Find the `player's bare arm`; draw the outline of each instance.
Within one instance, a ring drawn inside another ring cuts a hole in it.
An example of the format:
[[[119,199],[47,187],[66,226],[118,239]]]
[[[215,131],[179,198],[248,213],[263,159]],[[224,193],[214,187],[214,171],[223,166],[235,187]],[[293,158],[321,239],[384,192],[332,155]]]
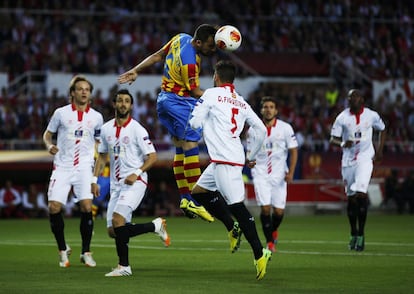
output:
[[[333,136],[330,139],[330,143],[334,145],[336,145],[342,148],[349,148],[353,146],[353,141],[349,140],[345,141],[342,141],[342,138]]]
[[[383,148],[385,144],[386,136],[386,129],[380,132],[379,133],[379,137],[378,139],[379,141],[377,149],[375,153],[374,160],[373,158],[374,163],[377,163],[382,161],[383,157]]]
[[[145,69],[151,66],[164,60],[165,56],[165,52],[161,49],[147,57],[141,62],[133,68],[126,72],[122,74],[118,77],[118,82],[121,84],[127,83],[131,84],[135,81],[138,76],[139,73]]]
[[[157,154],[154,152],[148,154],[146,159],[143,165],[139,168],[132,174],[126,177],[124,182],[126,183],[124,184],[131,185],[135,183],[135,182],[143,172],[148,171],[154,164],[157,160]]]
[[[55,155],[59,150],[56,145],[54,145],[52,141],[53,133],[47,130],[46,130],[43,135],[43,141],[46,147],[46,148],[51,155]]]
[[[296,148],[291,148],[290,150],[289,148],[290,157],[289,170],[285,177],[285,181],[290,184],[293,180],[298,157],[298,149]]]
[[[197,87],[197,88],[191,90],[191,93],[192,97],[196,98],[200,98],[203,95],[204,91],[199,88],[201,87]]]
[[[91,185],[91,191],[94,196],[97,197],[100,195],[100,188],[98,184],[97,183],[97,179],[98,177],[102,172],[106,164],[107,158],[107,153],[99,153],[99,154],[96,160],[93,175],[93,177]]]

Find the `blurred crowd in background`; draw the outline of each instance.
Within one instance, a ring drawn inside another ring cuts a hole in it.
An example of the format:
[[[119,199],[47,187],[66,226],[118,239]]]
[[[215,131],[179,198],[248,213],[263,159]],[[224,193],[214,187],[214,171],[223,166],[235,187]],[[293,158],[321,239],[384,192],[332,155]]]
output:
[[[330,54],[335,53],[348,65],[372,79],[384,79],[401,80],[414,79],[414,1],[362,0],[246,0],[234,1],[226,0],[188,1],[184,0],[134,1],[100,1],[96,0],[72,1],[50,1],[18,0],[3,1],[0,11],[0,72],[6,72],[10,81],[27,71],[56,71],[70,73],[118,74],[127,70],[151,53],[157,50],[172,36],[179,32],[193,33],[199,23],[232,24],[239,28],[243,36],[243,44],[237,52],[312,53],[320,61],[329,59]],[[333,76],[333,83],[328,85],[287,85],[272,83],[260,83],[246,98],[258,112],[260,98],[265,95],[274,95],[280,100],[279,116],[293,125],[302,149],[325,151],[331,148],[328,143],[331,126],[335,117],[347,104],[346,97],[347,91],[340,79]],[[33,92],[25,93],[23,98],[10,93],[7,88],[2,88],[0,95],[0,141],[18,139],[39,141],[53,111],[58,107],[68,103],[67,97],[53,93],[45,97]],[[388,124],[388,143],[386,152],[414,152],[412,144],[398,144],[414,140],[414,89],[407,88],[405,100],[402,96],[390,97],[390,90],[385,90],[374,102],[369,89],[365,89],[367,104],[379,112]],[[158,122],[156,112],[156,93],[143,91],[135,93],[133,116],[149,130],[150,135],[160,148],[169,148],[171,141],[166,131]],[[112,114],[111,98],[117,89],[116,85],[107,93],[94,91],[92,105],[103,114],[106,121]],[[219,53],[214,59],[203,58],[201,75],[212,75],[213,65],[220,57]],[[147,71],[148,74],[160,74],[162,64]],[[24,187],[28,198],[33,191],[40,187]],[[159,195],[166,194],[166,188],[155,187],[154,191],[165,190]],[[46,213],[40,208],[36,215]],[[0,143],[0,149],[8,149]],[[34,145],[22,148],[38,148]]]
[[[22,0],[18,1],[3,1],[4,12],[0,20],[0,71],[8,71],[12,76],[27,70],[48,70],[68,72],[113,73],[123,72],[136,62],[156,50],[177,32],[193,33],[196,26],[204,22],[221,25],[229,23],[237,26],[243,34],[243,44],[239,52],[296,52],[313,53],[323,58],[335,51],[349,63],[360,68],[367,75],[374,78],[413,78],[414,72],[413,25],[414,5],[413,1],[363,0],[348,1],[338,0],[242,0],[236,2],[228,0],[189,1],[185,0],[133,1],[99,1],[95,0],[73,1],[41,1]],[[204,66],[203,74],[211,74],[212,66]],[[160,69],[155,67],[150,70],[156,74]]]
[[[0,20],[0,72],[8,72],[10,80],[27,70],[56,71],[74,73],[111,73],[118,74],[128,69],[149,54],[160,48],[171,36],[179,32],[193,33],[195,27],[200,23],[206,22],[219,24],[232,23],[239,27],[244,37],[240,52],[296,52],[313,53],[325,59],[332,52],[339,54],[349,65],[359,69],[370,78],[409,79],[414,76],[414,33],[413,29],[414,1],[321,1],[270,0],[264,1],[238,1],[236,6],[233,1],[104,1],[21,1],[4,1],[3,8],[4,12]],[[262,94],[278,96],[282,104],[281,117],[294,125],[295,129],[304,140],[304,146],[313,146],[313,141],[325,140],[323,149],[327,147],[330,126],[335,115],[346,106],[346,90],[337,79],[333,85],[308,87],[298,85],[287,88],[276,84],[258,85],[247,98],[251,104],[256,104]],[[52,112],[56,107],[67,103],[67,97],[56,96],[40,97],[35,93],[27,93],[21,102],[4,88],[0,92],[0,139],[31,139],[40,138],[40,134]],[[399,97],[392,97],[385,91],[372,107],[382,114],[390,126],[390,139],[400,141],[414,140],[414,99],[409,88],[406,101]],[[157,122],[154,103],[157,94],[143,91],[136,94],[137,102],[134,115],[149,128],[155,140],[169,142],[167,135]],[[110,93],[95,92],[95,106],[106,115],[111,114]],[[205,62],[201,73],[208,76],[212,73],[214,59],[203,58]],[[154,67],[147,73],[160,73],[160,67]],[[367,90],[367,102],[372,105],[370,94]]]

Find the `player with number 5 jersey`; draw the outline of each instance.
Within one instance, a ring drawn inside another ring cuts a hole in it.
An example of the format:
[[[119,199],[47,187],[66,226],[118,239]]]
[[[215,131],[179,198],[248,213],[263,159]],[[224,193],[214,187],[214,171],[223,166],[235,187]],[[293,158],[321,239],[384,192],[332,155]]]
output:
[[[250,106],[236,91],[233,83],[235,76],[235,67],[230,61],[219,61],[216,66],[214,74],[214,87],[206,90],[197,103],[192,113],[190,123],[193,128],[203,128],[203,135],[211,161],[198,180],[192,191],[192,195],[198,202],[202,195],[207,198],[211,192],[218,191],[222,194],[228,209],[235,218],[252,249],[257,272],[256,279],[260,280],[265,276],[267,263],[271,256],[271,252],[263,247],[258,236],[254,219],[244,204],[244,198],[245,194],[242,173],[242,169],[246,162],[251,168],[255,163],[255,157],[261,146],[266,135],[266,129],[263,123]],[[250,153],[246,155],[240,137],[246,123],[255,130],[255,139],[252,144]]]

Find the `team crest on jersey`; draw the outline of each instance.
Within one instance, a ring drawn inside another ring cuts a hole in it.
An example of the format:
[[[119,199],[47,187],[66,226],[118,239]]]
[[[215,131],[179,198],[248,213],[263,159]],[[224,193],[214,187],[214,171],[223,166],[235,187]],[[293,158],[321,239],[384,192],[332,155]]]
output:
[[[82,138],[83,134],[83,130],[75,130],[74,134],[75,138]]]
[[[117,156],[121,153],[120,152],[121,149],[119,145],[115,145],[113,148],[113,153],[116,157]]]
[[[122,142],[125,144],[129,144],[130,142],[130,138],[127,136],[126,136],[122,138]]]

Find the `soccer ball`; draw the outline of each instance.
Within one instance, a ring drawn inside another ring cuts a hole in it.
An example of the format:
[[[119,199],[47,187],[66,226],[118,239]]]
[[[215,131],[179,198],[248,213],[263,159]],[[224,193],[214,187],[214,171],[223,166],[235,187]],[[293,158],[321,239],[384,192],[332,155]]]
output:
[[[239,48],[241,44],[242,40],[242,37],[240,32],[236,27],[229,25],[225,25],[221,27],[217,30],[217,31],[214,39],[217,47],[222,50],[229,51],[233,51]]]

